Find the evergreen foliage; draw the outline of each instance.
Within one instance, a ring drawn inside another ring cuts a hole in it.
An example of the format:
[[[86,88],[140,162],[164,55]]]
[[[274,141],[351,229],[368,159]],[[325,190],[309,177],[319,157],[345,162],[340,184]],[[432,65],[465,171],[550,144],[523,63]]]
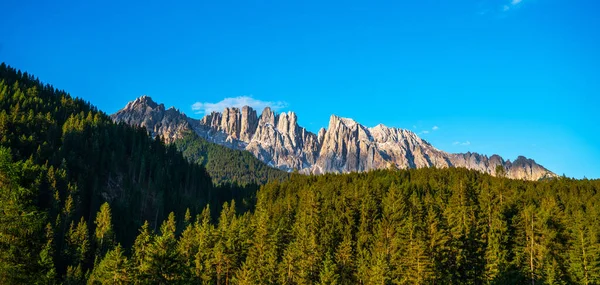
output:
[[[214,204],[212,215],[218,215],[220,206],[224,201],[239,200],[239,210],[251,205],[257,186],[215,185],[203,166],[189,162],[177,150],[175,146],[166,146],[158,139],[150,139],[145,130],[133,128],[124,124],[114,124],[108,116],[89,104],[49,85],[45,85],[31,75],[14,69],[2,63],[0,67],[0,284],[17,284],[41,282],[37,275],[69,283],[84,283],[91,271],[114,246],[120,243],[127,249],[131,246],[142,223],[148,220],[150,229],[155,230],[171,211],[182,216],[188,207],[192,213],[198,213],[208,204]]]
[[[177,148],[190,161],[204,166],[216,185],[231,184],[235,184],[244,186],[251,185],[261,185],[273,181],[282,181],[290,177],[287,172],[274,168],[268,166],[263,162],[259,160],[248,151],[234,150],[224,146],[209,142],[192,132],[187,132],[182,138],[175,141],[174,144]]]
[[[395,169],[339,175],[304,176],[293,173],[286,181],[275,180],[264,185],[255,193],[231,186],[214,187],[204,167],[188,162],[175,148],[148,138],[145,131],[111,123],[105,115],[87,104],[4,65],[0,65],[0,252],[0,284],[13,284],[368,284],[600,284],[600,180],[558,178],[535,182],[506,179],[460,168],[404,170]]]

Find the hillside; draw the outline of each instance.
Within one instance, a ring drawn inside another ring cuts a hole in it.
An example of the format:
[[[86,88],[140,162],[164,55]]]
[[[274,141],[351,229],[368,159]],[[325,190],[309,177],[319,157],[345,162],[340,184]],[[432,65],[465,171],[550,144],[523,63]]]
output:
[[[0,284],[29,284],[52,269],[55,275],[75,280],[84,278],[82,274],[92,267],[96,251],[104,249],[93,236],[97,228],[94,220],[101,205],[107,201],[117,219],[111,232],[117,238],[112,241],[127,246],[132,244],[139,227],[147,220],[151,229],[156,229],[171,211],[183,216],[188,208],[192,214],[198,214],[208,204],[213,205],[213,214],[219,212],[221,203],[234,199],[250,201],[256,188],[215,187],[204,167],[187,161],[174,146],[166,146],[161,142],[148,137],[146,131],[123,124],[114,124],[108,116],[89,104],[49,85],[45,85],[32,76],[7,66],[3,62],[0,66],[0,260]],[[40,251],[47,249],[44,266],[40,265]]]
[[[205,167],[215,183],[219,185],[231,183],[242,185],[254,184],[261,185],[271,181],[282,181],[288,178],[289,174],[283,171],[268,166],[256,158],[250,153],[246,151],[235,150],[213,143],[209,142],[192,132],[183,133],[183,137],[173,142],[179,151],[190,161],[205,166]]]

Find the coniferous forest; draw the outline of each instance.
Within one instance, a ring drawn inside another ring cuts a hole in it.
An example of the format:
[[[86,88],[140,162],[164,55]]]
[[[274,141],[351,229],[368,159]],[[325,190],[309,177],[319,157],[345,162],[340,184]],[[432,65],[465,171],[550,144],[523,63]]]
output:
[[[218,185],[229,184],[244,185],[256,185],[265,183],[276,180],[281,181],[289,177],[287,172],[267,166],[267,165],[253,156],[250,152],[238,150],[234,150],[214,143],[211,143],[200,137],[194,133],[190,132],[184,134],[182,138],[175,141],[174,143],[177,148],[188,160],[197,164],[205,166],[214,183]]]
[[[306,176],[292,173],[285,181],[279,176],[261,176],[255,181],[271,181],[258,188],[253,185],[244,187],[226,183],[215,186],[204,166],[188,161],[175,147],[150,138],[145,130],[112,123],[108,116],[91,105],[49,85],[44,85],[34,77],[2,64],[0,74],[0,284],[600,284],[600,180],[558,178],[535,182],[506,179],[460,168],[404,170],[386,170],[338,175]]]

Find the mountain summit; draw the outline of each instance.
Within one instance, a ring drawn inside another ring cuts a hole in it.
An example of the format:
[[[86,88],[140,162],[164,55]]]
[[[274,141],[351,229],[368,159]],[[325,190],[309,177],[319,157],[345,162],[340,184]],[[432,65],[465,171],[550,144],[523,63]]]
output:
[[[381,124],[371,128],[367,128],[353,120],[332,115],[327,129],[321,129],[317,135],[298,125],[295,112],[276,114],[267,106],[259,116],[252,107],[227,108],[222,112],[213,112],[198,120],[189,117],[173,108],[165,109],[164,104],[158,104],[147,96],[143,96],[129,103],[121,110],[111,116],[114,121],[144,127],[154,136],[158,135],[167,142],[172,142],[182,137],[185,132],[190,130],[209,141],[235,149],[248,151],[256,157],[269,165],[288,171],[295,169],[302,173],[313,174],[358,172],[384,168],[463,167],[495,175],[497,166],[501,165],[504,169],[507,177],[515,179],[538,180],[556,175],[534,161],[521,156],[512,162],[497,155],[488,156],[470,152],[454,154],[439,150],[410,130],[388,127]]]

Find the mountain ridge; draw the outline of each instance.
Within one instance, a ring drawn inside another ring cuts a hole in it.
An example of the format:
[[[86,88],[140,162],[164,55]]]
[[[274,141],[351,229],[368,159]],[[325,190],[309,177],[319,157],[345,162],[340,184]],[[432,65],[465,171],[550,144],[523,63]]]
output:
[[[198,120],[187,116],[175,108],[165,109],[164,105],[156,103],[149,96],[142,96],[131,102],[110,117],[115,121],[146,128],[154,138],[158,134],[167,144],[181,138],[184,131],[191,130],[208,141],[234,149],[248,151],[260,160],[271,166],[288,171],[297,170],[302,173],[311,174],[359,172],[383,168],[464,167],[495,175],[498,164],[503,167],[505,176],[514,179],[536,180],[557,176],[531,159],[521,156],[513,161],[504,159],[496,154],[489,156],[477,153],[449,153],[438,149],[412,131],[380,124],[373,127],[367,127],[349,118],[331,115],[327,129],[321,128],[317,134],[311,132],[299,125],[297,114],[291,111],[277,114],[268,106],[258,115],[256,110],[248,106],[240,108],[229,107],[220,112],[213,112]]]

